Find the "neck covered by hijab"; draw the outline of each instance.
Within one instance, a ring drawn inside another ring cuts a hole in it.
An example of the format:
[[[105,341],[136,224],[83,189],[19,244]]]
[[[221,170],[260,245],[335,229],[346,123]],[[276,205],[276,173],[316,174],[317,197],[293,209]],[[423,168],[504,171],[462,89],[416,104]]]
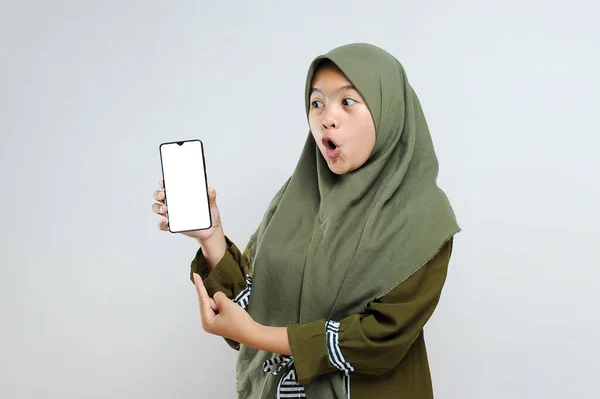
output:
[[[260,225],[250,240],[253,285],[248,311],[257,322],[270,326],[307,323],[320,319],[339,321],[345,317],[362,311],[369,302],[386,294],[426,264],[460,229],[447,196],[437,185],[438,163],[427,123],[417,96],[408,81],[403,66],[392,55],[378,47],[367,44],[349,44],[335,49],[314,59],[309,68],[305,93],[307,115],[313,75],[322,61],[329,60],[341,70],[366,101],[373,118],[376,130],[376,143],[369,159],[363,166],[344,175],[336,175],[330,171],[310,132],[294,172],[273,198]],[[277,355],[242,346],[238,357],[237,378],[240,398],[273,398],[280,378],[264,372],[262,362]],[[346,398],[344,376],[339,372],[321,376],[305,387],[307,398]]]

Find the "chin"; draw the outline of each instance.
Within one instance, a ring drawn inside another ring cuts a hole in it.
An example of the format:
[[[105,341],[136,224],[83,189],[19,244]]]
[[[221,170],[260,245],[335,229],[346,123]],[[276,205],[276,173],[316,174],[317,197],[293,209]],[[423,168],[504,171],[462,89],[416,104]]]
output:
[[[351,171],[352,170],[347,167],[342,165],[338,165],[330,163],[328,165],[331,172],[337,175],[344,175]]]

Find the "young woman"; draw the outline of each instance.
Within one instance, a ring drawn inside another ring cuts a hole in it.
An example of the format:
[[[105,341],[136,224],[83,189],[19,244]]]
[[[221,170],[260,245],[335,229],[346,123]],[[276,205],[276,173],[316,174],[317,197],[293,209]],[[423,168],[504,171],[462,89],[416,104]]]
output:
[[[203,328],[210,333],[224,337],[231,347],[238,350],[237,389],[240,398],[372,398],[433,398],[433,391],[422,329],[438,303],[447,272],[454,235],[460,231],[450,203],[437,183],[438,164],[428,127],[419,102],[400,63],[386,51],[369,44],[349,44],[314,59],[307,74],[305,98],[310,132],[294,172],[278,191],[243,253],[224,235],[213,189],[209,190],[213,222],[210,230],[185,233],[197,239],[201,246],[191,264],[191,277],[198,290]],[[158,227],[167,231],[166,208],[162,188],[154,193],[154,211],[164,217]]]

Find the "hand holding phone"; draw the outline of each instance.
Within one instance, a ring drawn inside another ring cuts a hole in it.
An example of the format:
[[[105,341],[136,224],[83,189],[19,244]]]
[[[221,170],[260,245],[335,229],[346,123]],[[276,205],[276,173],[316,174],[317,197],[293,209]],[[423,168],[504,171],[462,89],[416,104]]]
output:
[[[210,186],[208,190],[209,198],[209,204],[211,211],[212,227],[205,230],[196,230],[182,233],[182,234],[196,239],[201,241],[205,241],[212,237],[215,230],[221,228],[221,224],[220,215],[216,201],[217,192]],[[158,226],[161,231],[169,231],[167,215],[168,210],[164,200],[165,196],[164,189],[164,183],[162,179],[158,183],[158,188],[153,194],[153,198],[156,202],[152,206],[152,210],[157,214],[163,217],[159,222]]]

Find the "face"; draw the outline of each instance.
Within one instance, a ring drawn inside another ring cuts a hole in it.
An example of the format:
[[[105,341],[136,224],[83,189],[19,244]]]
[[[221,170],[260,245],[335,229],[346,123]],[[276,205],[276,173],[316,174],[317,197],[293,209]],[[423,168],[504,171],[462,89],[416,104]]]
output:
[[[362,167],[368,159],[374,147],[376,139],[375,126],[370,112],[364,100],[343,73],[334,64],[327,64],[320,67],[314,75],[310,98],[309,121],[311,131],[317,145],[332,172],[338,175],[342,175]]]

